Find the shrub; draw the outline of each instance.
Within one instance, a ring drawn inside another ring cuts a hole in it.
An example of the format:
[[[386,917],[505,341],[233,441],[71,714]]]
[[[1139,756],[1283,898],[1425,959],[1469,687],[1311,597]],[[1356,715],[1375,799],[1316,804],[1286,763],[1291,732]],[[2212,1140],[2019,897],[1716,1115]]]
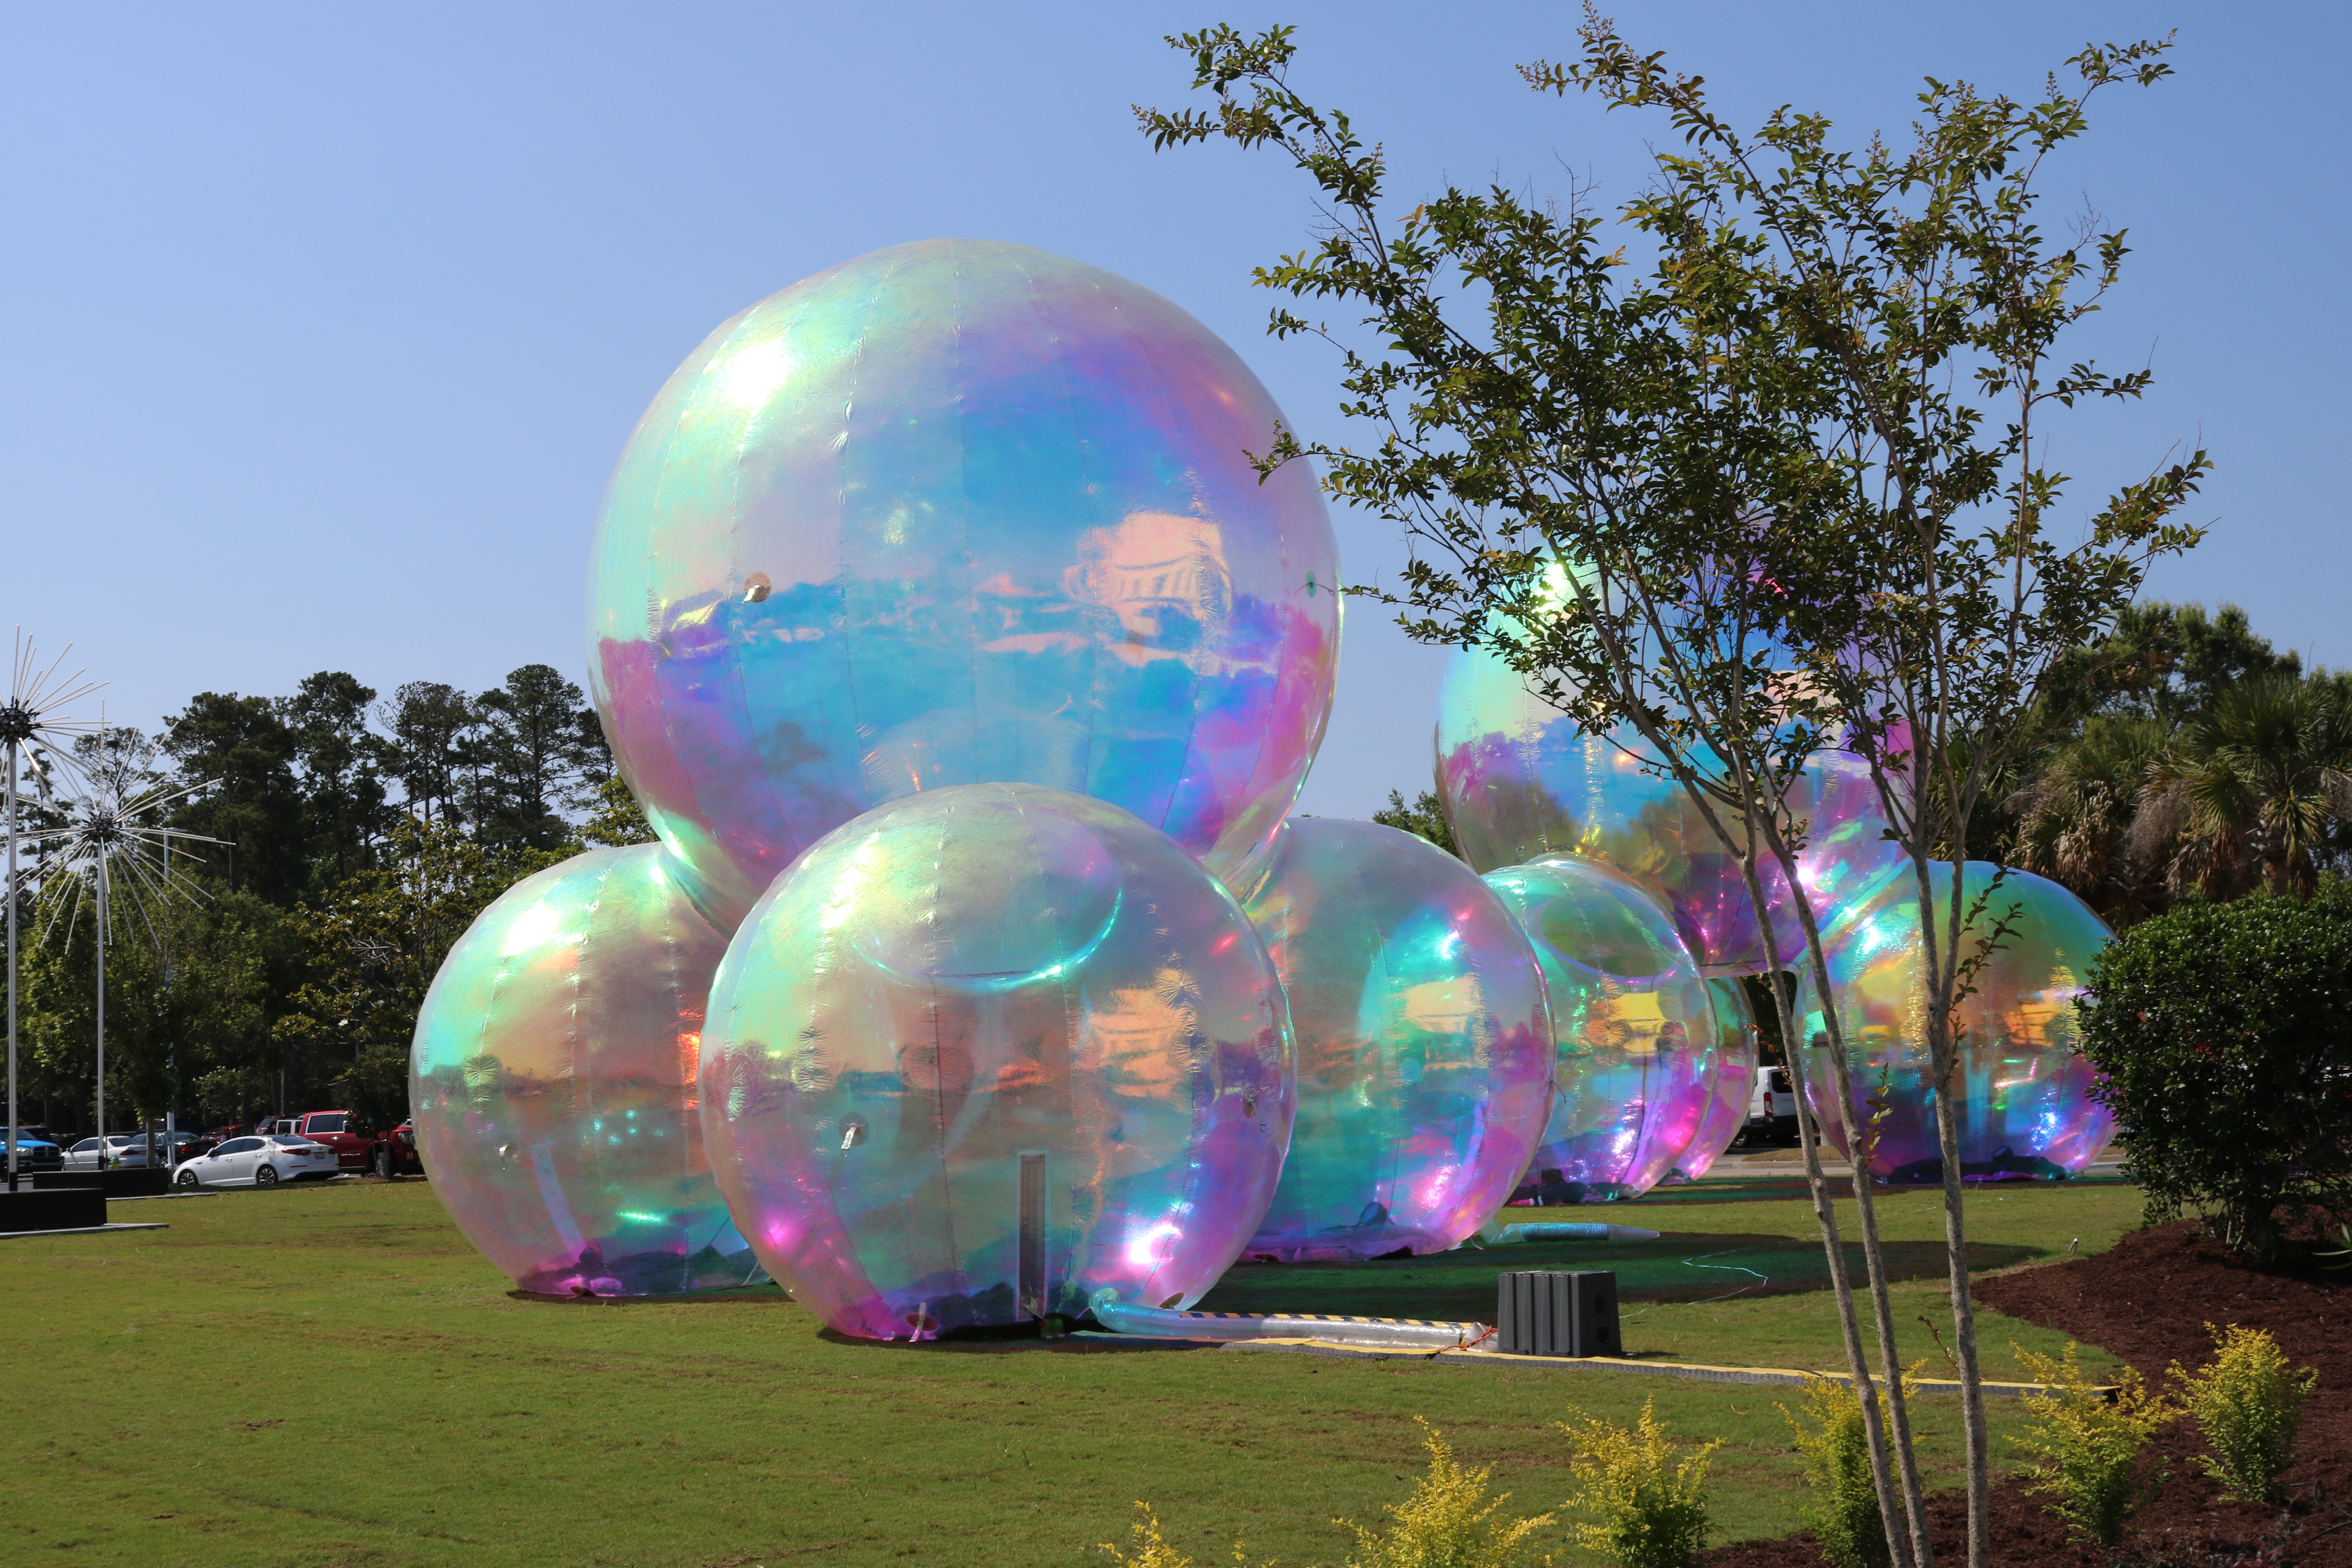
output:
[[[1109,1554],[1121,1568],[1193,1568],[1193,1560],[1168,1541],[1152,1508],[1140,1500],[1136,1505],[1144,1517],[1130,1528],[1138,1551],[1132,1557],[1113,1543],[1102,1543],[1099,1549]],[[1238,1564],[1245,1563],[1243,1543],[1234,1544],[1234,1562]]]
[[[2136,1502],[2133,1479],[2137,1460],[2158,1430],[2179,1413],[2162,1395],[2151,1394],[2137,1371],[2126,1368],[2111,1394],[2093,1383],[2080,1365],[2078,1347],[2070,1341],[2061,1360],[2011,1346],[2020,1359],[2049,1392],[2026,1397],[2031,1426],[2013,1441],[2036,1461],[2027,1470],[2035,1482],[2028,1489],[2057,1500],[2049,1509],[2104,1547],[2119,1542],[2125,1520]]]
[[[1891,1554],[1872,1468],[1870,1448],[1862,1400],[1853,1389],[1838,1380],[1816,1376],[1806,1384],[1802,1420],[1781,1405],[1794,1435],[1805,1479],[1806,1493],[1799,1510],[1803,1521],[1815,1531],[1828,1568],[1887,1568]]]
[[[2308,901],[2262,895],[2222,904],[2189,902],[2120,933],[2101,957],[2079,1008],[2080,1050],[2104,1075],[2096,1094],[2129,1130],[2127,1176],[2143,1186],[2151,1219],[2173,1218],[2188,1208],[2213,1210],[2212,1226],[2226,1243],[2271,1259],[2283,1248],[2279,1207],[2352,1210],[2352,889],[2333,880]]]
[[[1428,1470],[1405,1502],[1385,1509],[1393,1523],[1386,1534],[1366,1530],[1347,1520],[1334,1521],[1355,1533],[1358,1552],[1349,1558],[1349,1568],[1506,1568],[1522,1556],[1528,1537],[1554,1521],[1549,1513],[1499,1523],[1492,1519],[1508,1500],[1507,1492],[1488,1497],[1491,1468],[1465,1469],[1436,1432],[1422,1422],[1430,1459]]]
[[[1622,1568],[1688,1568],[1705,1544],[1707,1519],[1705,1483],[1716,1441],[1680,1454],[1654,1414],[1654,1400],[1646,1400],[1638,1424],[1629,1430],[1590,1416],[1561,1426],[1576,1446],[1570,1470],[1582,1486],[1567,1506],[1591,1518],[1573,1526],[1578,1543],[1606,1554]]]
[[[2252,1503],[2275,1500],[2277,1479],[2290,1464],[2304,1399],[2317,1379],[2312,1368],[2291,1373],[2283,1351],[2268,1332],[2234,1325],[2220,1331],[2207,1325],[2217,1342],[2217,1356],[2208,1368],[2192,1377],[2174,1363],[2170,1372],[2184,1385],[2184,1401],[2214,1453],[2206,1473],[2222,1482],[2225,1495]]]

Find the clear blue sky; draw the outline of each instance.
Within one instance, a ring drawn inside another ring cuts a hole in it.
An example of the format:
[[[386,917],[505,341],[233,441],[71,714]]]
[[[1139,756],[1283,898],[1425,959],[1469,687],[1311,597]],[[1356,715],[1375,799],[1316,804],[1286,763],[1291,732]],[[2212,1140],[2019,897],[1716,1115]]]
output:
[[[1570,5],[908,5],[16,6],[0,14],[0,176],[5,184],[0,630],[18,622],[107,678],[110,717],[149,726],[200,689],[279,694],[313,669],[344,668],[381,689],[418,678],[482,689],[529,660],[581,672],[584,547],[621,441],[667,373],[714,324],[754,300],[845,257],[924,236],[986,236],[1044,247],[1127,275],[1175,299],[1229,338],[1310,433],[1339,435],[1327,361],[1266,339],[1249,267],[1298,243],[1312,216],[1299,178],[1273,160],[1218,150],[1153,155],[1131,124],[1130,102],[1179,102],[1190,73],[1160,36],[1212,20],[1300,25],[1300,84],[1391,146],[1401,194],[1490,175],[1560,189],[1565,163],[1622,197],[1643,180],[1643,141],[1665,127],[1525,91],[1512,65],[1573,49]],[[2351,665],[2345,488],[2325,479],[2347,423],[2344,160],[2352,94],[2328,86],[2352,38],[2342,5],[1624,4],[1615,11],[1628,37],[1709,78],[1721,106],[1746,121],[1783,100],[1832,114],[1853,138],[1906,122],[1923,72],[2024,93],[2082,43],[2179,26],[2179,78],[2152,91],[2116,89],[2048,188],[2133,229],[2131,272],[2085,345],[2118,364],[2154,359],[2155,395],[2072,426],[2055,454],[2088,500],[2185,442],[2215,451],[2209,543],[2151,584],[2161,596],[2243,603],[2260,630],[2319,663]],[[1425,782],[1437,655],[1411,647],[1360,602],[1352,613],[1337,714],[1303,809],[1356,816]],[[1350,577],[1392,573],[1401,552],[1378,523],[1338,518]]]

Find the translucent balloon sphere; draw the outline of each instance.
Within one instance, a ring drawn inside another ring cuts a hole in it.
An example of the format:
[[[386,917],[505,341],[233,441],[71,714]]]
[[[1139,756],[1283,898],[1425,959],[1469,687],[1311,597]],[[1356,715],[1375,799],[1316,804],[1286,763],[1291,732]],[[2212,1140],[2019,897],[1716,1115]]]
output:
[[[1554,1047],[1540,970],[1509,908],[1462,862],[1414,836],[1364,821],[1294,817],[1278,837],[1272,868],[1244,905],[1282,977],[1298,1043],[1298,1110],[1279,1185],[1248,1251],[1285,1258],[1358,1258],[1443,1251],[1461,1242],[1511,1196],[1549,1119]]]
[[[2090,1098],[2095,1072],[2077,1052],[2076,999],[2087,984],[2089,967],[2111,938],[2104,922],[2068,889],[2013,869],[1993,891],[1982,918],[1961,933],[1964,959],[2007,917],[2008,931],[1958,1008],[1960,1152],[1963,1179],[2053,1178],[2078,1173],[2089,1164],[2115,1131],[2111,1112]],[[1921,997],[1922,931],[1914,878],[1899,878],[1824,932],[1832,992],[1848,1044],[1858,1121],[1870,1118],[1866,1100],[1882,1094],[1886,1105],[1868,1166],[1882,1181],[1937,1182],[1942,1175]],[[1806,975],[1799,995],[1809,1097],[1838,1149],[1847,1150],[1846,1130],[1834,1107],[1820,996]],[[1996,867],[1970,861],[1963,887],[1968,904],[1992,884]],[[1934,868],[1938,912],[1948,915],[1949,867]]]
[[[1574,720],[1531,694],[1521,676],[1490,652],[1457,650],[1447,658],[1436,737],[1438,785],[1458,845],[1472,865],[1489,869],[1554,854],[1575,854],[1602,860],[1638,882],[1667,909],[1694,957],[1711,973],[1755,973],[1773,968],[1739,865],[1676,782],[1643,763],[1654,755],[1638,732],[1626,726],[1604,734],[1583,734]],[[1895,862],[1879,836],[1885,820],[1867,773],[1858,759],[1831,751],[1814,759],[1789,805],[1811,828],[1798,868],[1820,921],[1874,885]],[[1759,865],[1781,966],[1791,966],[1804,947],[1784,876],[1769,858]]]
[[[592,690],[618,763],[659,837],[700,877],[711,907],[731,921],[810,844],[870,807],[950,784],[994,781],[1040,784],[1117,803],[1222,870],[1268,838],[1290,807],[1328,716],[1340,621],[1335,540],[1311,473],[1298,463],[1261,479],[1247,456],[1269,447],[1281,413],[1254,375],[1215,334],[1164,298],[1104,271],[1017,245],[945,239],[899,246],[846,262],[768,298],[718,328],[668,380],[630,437],[608,491],[591,563]]]
[[[872,1339],[908,1338],[1082,1314],[1097,1289],[1148,1306],[1188,1304],[1211,1287],[1252,1235],[1274,1191],[1293,1122],[1296,1055],[1274,964],[1232,896],[1174,842],[1115,805],[1031,784],[974,784],[926,792],[871,811],[821,840],[761,899],[733,940],[717,981],[702,1078],[705,1131],[721,1186],[762,1260],[837,1330]]]
[[[523,1289],[553,1294],[649,1295],[758,1283],[765,1276],[732,1222],[705,1159],[697,1081],[707,996],[727,939],[697,911],[659,846],[592,850],[521,881],[488,908],[448,953],[422,1006],[413,1045],[410,1099],[417,1137],[435,1192],[469,1240]]]
[[[1695,1181],[1707,1173],[1744,1130],[1760,1056],[1760,1037],[1753,1008],[1739,980],[1717,977],[1707,982],[1722,1052],[1713,1079],[1710,1101],[1689,1142],[1675,1158],[1667,1180]]]
[[[1484,879],[1502,896],[1530,939],[1545,976],[1558,1053],[1554,1110],[1520,1194],[1545,1202],[1594,1201],[1637,1195],[1661,1181],[1706,1115],[1722,1055],[1707,986],[1665,911],[1632,879],[1597,860],[1557,855],[1490,873]]]

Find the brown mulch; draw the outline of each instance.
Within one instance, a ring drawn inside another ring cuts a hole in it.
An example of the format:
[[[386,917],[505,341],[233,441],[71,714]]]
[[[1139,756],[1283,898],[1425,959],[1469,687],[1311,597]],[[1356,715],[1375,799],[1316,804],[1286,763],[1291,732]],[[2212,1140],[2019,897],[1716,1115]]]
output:
[[[2271,1271],[2237,1258],[2183,1222],[2131,1234],[2104,1255],[1982,1279],[1974,1293],[1982,1305],[2100,1347],[2118,1356],[2159,1387],[2175,1360],[2194,1370],[2210,1359],[2209,1324],[2263,1328],[2275,1337],[2294,1364],[2316,1368],[2320,1383],[2305,1405],[2295,1463],[2283,1479],[2290,1500],[2284,1509],[2226,1502],[2201,1468],[2207,1449],[2191,1424],[2183,1421],[2164,1433],[2142,1468],[2144,1485],[2168,1471],[2134,1516],[2114,1553],[2074,1536],[2018,1479],[1996,1482],[1990,1495],[1992,1568],[2230,1567],[2236,1564],[2309,1568],[2352,1568],[2352,1281],[2322,1274]],[[1821,1568],[1821,1551],[1809,1532],[1784,1540],[1735,1543],[1704,1554],[1705,1568]],[[1928,1503],[1937,1563],[1965,1563],[1965,1501],[1959,1495],[1939,1495]]]

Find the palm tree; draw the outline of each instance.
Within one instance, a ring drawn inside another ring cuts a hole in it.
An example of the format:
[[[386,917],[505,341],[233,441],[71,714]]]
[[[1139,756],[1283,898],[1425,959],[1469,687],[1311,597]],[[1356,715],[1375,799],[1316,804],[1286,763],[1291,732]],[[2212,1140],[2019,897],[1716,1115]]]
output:
[[[2206,714],[2185,726],[2151,769],[2131,848],[2165,863],[2168,881],[2177,893],[2196,886],[2210,897],[2227,897],[2259,885],[2272,892],[2308,896],[2316,885],[2320,850],[2335,826],[2352,819],[2352,710],[2333,682],[2273,675],[2242,681],[2223,693]]]
[[[2056,751],[2038,776],[2002,803],[2002,809],[2019,819],[2013,855],[2019,867],[2065,885],[2113,923],[2127,923],[2151,912],[2163,902],[2162,868],[2131,853],[2132,830],[2153,767],[2164,754],[2174,731],[2158,719],[2126,713],[2093,714],[2076,736]]]

